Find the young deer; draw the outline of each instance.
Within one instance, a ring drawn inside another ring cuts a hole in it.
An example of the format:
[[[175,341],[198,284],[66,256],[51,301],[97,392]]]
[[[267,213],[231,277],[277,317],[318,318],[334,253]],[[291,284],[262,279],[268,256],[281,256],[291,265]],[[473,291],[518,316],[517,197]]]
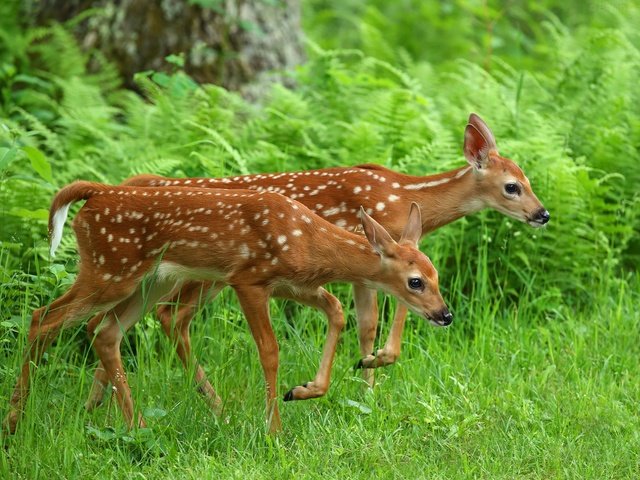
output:
[[[172,179],[151,175],[140,175],[125,181],[126,185],[219,188],[279,192],[302,203],[335,225],[353,232],[360,227],[358,213],[361,204],[370,215],[375,212],[377,218],[394,239],[399,239],[404,226],[402,222],[411,202],[416,202],[420,207],[422,215],[422,236],[461,217],[489,207],[534,227],[540,227],[548,222],[549,215],[532,190],[529,181],[520,168],[512,161],[499,155],[495,139],[489,127],[475,114],[471,114],[464,135],[464,153],[469,165],[446,173],[423,177],[417,177],[398,173],[376,165],[366,165],[349,168],[332,168],[309,171],[251,175],[217,179],[213,178]],[[378,319],[376,292],[363,285],[353,284],[362,359],[360,364],[369,383],[373,384],[373,368],[393,364],[400,354],[401,338],[407,312],[403,304],[398,306],[387,342],[383,348],[372,354]],[[177,344],[178,353],[184,364],[196,361],[186,359],[183,345],[190,345],[188,325],[209,286],[191,282],[185,285],[174,299],[179,308],[175,317],[170,305],[159,307],[158,313],[165,332],[179,331],[182,339]],[[106,373],[100,366],[96,372],[93,389],[86,407],[91,409],[100,403],[107,384]],[[199,367],[195,373],[201,392],[213,392],[203,372]]]
[[[158,300],[174,295],[185,281],[209,281],[214,294],[228,284],[236,291],[258,349],[267,387],[267,416],[270,432],[281,428],[276,398],[278,347],[269,319],[268,298],[273,295],[294,299],[324,311],[329,321],[327,339],[319,369],[313,381],[295,387],[284,396],[288,400],[314,398],[324,394],[329,386],[331,366],[339,335],[344,323],[341,307],[337,299],[320,286],[338,280],[358,283],[372,289],[382,289],[404,301],[412,311],[438,325],[448,325],[452,318],[439,293],[437,273],[430,260],[415,247],[423,230],[419,207],[415,204],[410,205],[408,220],[397,244],[378,223],[362,211],[361,220],[366,238],[346,231],[319,217],[302,204],[276,193],[239,190],[116,187],[88,182],[76,182],[64,188],[55,196],[50,210],[51,252],[59,245],[69,206],[82,199],[87,200],[73,221],[80,257],[80,268],[76,281],[67,293],[33,314],[26,357],[11,400],[5,424],[13,432],[28,395],[31,363],[37,365],[45,349],[63,327],[72,325],[97,312],[107,312],[93,318],[89,325],[95,347],[128,425],[135,425],[133,404],[119,349],[123,334]],[[189,343],[183,343],[182,347],[189,356]],[[140,416],[136,424],[145,425]]]

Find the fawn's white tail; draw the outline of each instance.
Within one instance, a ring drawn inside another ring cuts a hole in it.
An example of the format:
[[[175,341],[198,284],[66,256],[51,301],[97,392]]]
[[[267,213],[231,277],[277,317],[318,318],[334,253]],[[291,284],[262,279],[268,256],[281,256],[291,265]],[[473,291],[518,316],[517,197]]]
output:
[[[60,244],[62,236],[64,224],[65,224],[68,213],[70,207],[73,201],[62,206],[56,210],[51,221],[52,229],[50,236],[50,253],[51,257],[55,257],[55,252]]]

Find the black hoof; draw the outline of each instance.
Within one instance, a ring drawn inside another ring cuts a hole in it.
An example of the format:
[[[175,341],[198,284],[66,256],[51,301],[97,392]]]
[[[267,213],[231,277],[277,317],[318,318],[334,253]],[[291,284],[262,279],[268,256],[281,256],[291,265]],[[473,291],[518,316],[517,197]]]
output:
[[[293,393],[293,388],[286,393],[285,394],[283,398],[283,401],[288,402],[288,401],[292,401],[294,400]]]
[[[369,368],[364,366],[364,359],[360,359],[354,367],[354,369],[360,369]],[[371,356],[375,358],[376,356],[376,351],[373,351],[371,355]]]

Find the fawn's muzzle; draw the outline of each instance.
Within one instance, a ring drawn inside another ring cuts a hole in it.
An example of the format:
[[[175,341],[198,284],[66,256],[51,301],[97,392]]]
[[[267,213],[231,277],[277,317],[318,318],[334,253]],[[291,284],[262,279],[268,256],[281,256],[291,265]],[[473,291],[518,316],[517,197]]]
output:
[[[550,218],[550,214],[546,209],[542,208],[538,209],[532,218],[533,221],[542,225],[543,225],[549,222]]]
[[[453,319],[452,313],[445,307],[444,309],[430,317],[432,324],[439,326],[447,326],[451,324]]]

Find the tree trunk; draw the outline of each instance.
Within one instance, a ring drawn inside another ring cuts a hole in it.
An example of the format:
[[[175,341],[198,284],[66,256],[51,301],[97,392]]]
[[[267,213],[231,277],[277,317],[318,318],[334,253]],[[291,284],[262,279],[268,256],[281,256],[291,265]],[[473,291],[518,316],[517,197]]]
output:
[[[134,73],[147,70],[170,71],[173,67],[164,59],[169,55],[183,54],[185,71],[199,82],[215,83],[234,90],[254,90],[255,84],[261,82],[266,72],[290,69],[303,61],[304,55],[301,40],[299,0],[193,0],[189,1],[167,0],[42,0],[34,4],[36,23],[45,24],[52,20],[63,22],[73,18],[91,8],[97,10],[74,25],[73,30],[84,49],[96,49],[117,66],[126,85],[132,87]]]

